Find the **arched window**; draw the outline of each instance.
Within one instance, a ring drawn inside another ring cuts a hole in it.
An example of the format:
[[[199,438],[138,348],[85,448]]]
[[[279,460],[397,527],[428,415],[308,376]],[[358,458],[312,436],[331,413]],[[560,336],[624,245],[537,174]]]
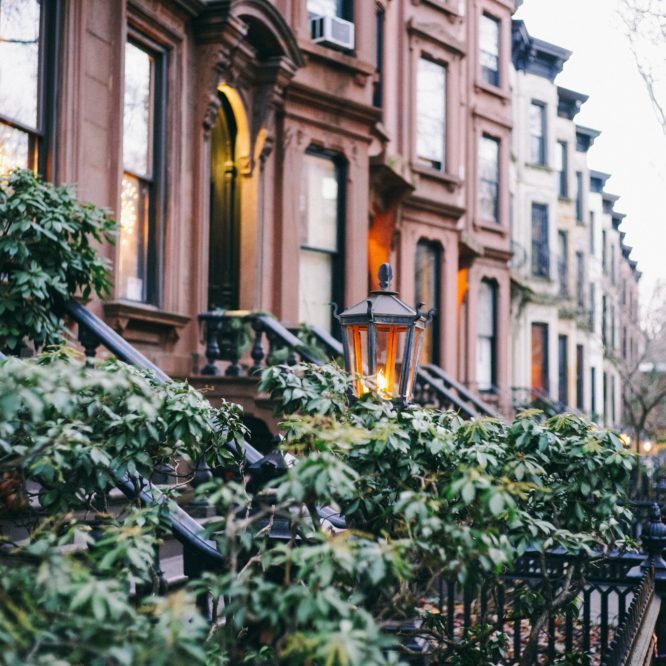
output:
[[[492,391],[496,389],[497,377],[497,282],[485,279],[479,285],[477,312],[478,312],[476,363],[476,378],[477,386],[480,391]]]
[[[441,249],[440,244],[425,240],[421,240],[417,243],[415,267],[415,302],[423,303],[426,308],[435,308],[436,313],[431,325],[426,328],[420,361],[422,363],[433,363],[438,364],[440,360],[439,347],[440,330],[439,325],[439,310],[441,306],[441,289],[440,285]]]

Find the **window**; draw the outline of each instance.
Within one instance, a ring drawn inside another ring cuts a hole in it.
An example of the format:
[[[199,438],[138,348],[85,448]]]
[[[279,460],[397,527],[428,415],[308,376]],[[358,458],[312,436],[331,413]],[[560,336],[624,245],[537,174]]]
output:
[[[568,285],[569,278],[568,271],[568,239],[567,232],[560,230],[558,233],[558,273],[559,295],[563,297],[567,297],[569,292]]]
[[[613,285],[616,283],[616,254],[614,244],[609,247],[610,258],[611,260],[611,268],[610,272],[611,276],[611,281]]]
[[[55,33],[58,19],[57,15],[59,4],[32,0],[3,0],[0,4],[0,176],[18,167],[31,169],[47,177],[51,177],[52,147],[47,145],[54,123],[56,67]]]
[[[601,327],[602,343],[605,347],[607,344],[607,321],[608,317],[607,308],[607,299],[606,295],[602,295],[602,316]]]
[[[577,307],[579,311],[585,310],[585,264],[584,253],[581,251],[576,251],[576,285]]]
[[[622,330],[622,355],[623,359],[627,360],[627,329],[625,325],[623,325]]]
[[[530,160],[532,164],[541,165],[546,165],[546,126],[545,105],[540,102],[534,102],[530,103],[529,116],[530,146]]]
[[[332,332],[331,302],[341,302],[343,269],[342,236],[344,213],[344,167],[340,160],[334,155],[312,151],[304,155],[302,180],[304,190],[300,199],[299,317],[300,321],[319,326],[328,332]]]
[[[590,370],[590,377],[591,399],[591,403],[590,407],[591,413],[591,418],[594,420],[597,414],[596,395],[596,368],[592,367]]]
[[[384,59],[384,38],[385,16],[385,11],[383,7],[377,5],[375,16],[376,23],[375,27],[376,39],[375,68],[376,68],[373,86],[373,106],[379,108],[383,108],[383,81]]]
[[[548,393],[549,389],[548,325],[544,323],[532,323],[531,328],[531,386],[534,391],[535,397]]]
[[[607,269],[607,234],[605,230],[602,230],[602,267],[604,271]]]
[[[353,22],[353,8],[351,0],[307,0],[307,10],[309,16],[328,16],[340,18]]]
[[[496,87],[500,85],[500,21],[485,13],[481,15],[479,33],[480,53],[481,79],[485,82]]]
[[[497,382],[496,374],[497,370],[497,282],[482,279],[480,284],[478,298],[478,321],[476,363],[476,378],[478,389],[482,391],[493,391]]]
[[[550,274],[550,260],[548,238],[548,208],[545,204],[532,203],[532,275],[536,277],[543,277],[548,278]]]
[[[439,244],[424,240],[420,240],[417,244],[416,251],[415,274],[415,303],[424,303],[427,308],[432,307],[439,311],[441,302],[440,282],[441,250]],[[425,330],[420,363],[439,363],[439,340],[440,332],[438,311],[436,313],[434,319]]]
[[[590,320],[589,325],[592,332],[596,332],[596,289],[595,284],[591,283],[590,286]]]
[[[582,172],[578,171],[576,173],[576,219],[581,225],[583,222],[583,176]]]
[[[479,201],[480,217],[485,220],[490,220],[499,224],[499,167],[500,141],[484,134],[479,143]]]
[[[589,240],[590,252],[591,256],[595,254],[595,235],[596,231],[595,224],[595,215],[592,210],[589,215],[590,225],[590,230],[589,228],[590,235]]]
[[[558,400],[562,408],[568,405],[568,337],[565,335],[558,335]]]
[[[603,403],[603,422],[605,426],[608,422],[608,412],[609,414],[608,405],[608,373],[604,371],[603,376],[603,397],[602,395]]]
[[[121,186],[120,233],[118,248],[118,277],[119,297],[130,300],[158,304],[157,268],[158,240],[161,233],[161,224],[163,188],[164,145],[165,75],[166,55],[162,52],[147,48],[141,42],[131,39],[125,47],[123,127],[123,174]]]
[[[446,68],[427,59],[421,58],[418,63],[417,82],[417,90],[416,147],[417,159],[421,164],[439,170],[445,170],[446,84]]]
[[[568,197],[568,147],[566,142],[562,141],[558,141],[558,162],[557,169],[559,173],[559,197]]]
[[[579,344],[576,347],[576,408],[581,411],[584,409],[584,349],[583,345]]]

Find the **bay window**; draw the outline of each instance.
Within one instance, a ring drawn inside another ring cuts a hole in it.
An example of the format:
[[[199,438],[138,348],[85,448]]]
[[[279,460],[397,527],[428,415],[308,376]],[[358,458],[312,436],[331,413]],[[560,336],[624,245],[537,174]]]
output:
[[[445,170],[446,124],[446,67],[421,57],[418,62],[417,81],[416,120],[416,154],[418,162],[425,166],[440,170]]]
[[[123,128],[123,175],[121,185],[120,220],[120,236],[118,246],[118,288],[120,297],[128,300],[157,304],[158,296],[156,269],[161,222],[163,186],[161,174],[163,166],[163,130],[165,54],[145,47],[141,42],[130,40],[125,45]]]
[[[333,329],[330,302],[342,303],[343,275],[342,235],[344,215],[344,166],[336,155],[312,150],[304,155],[302,181],[303,190],[300,198],[299,321],[316,325],[329,332]]]

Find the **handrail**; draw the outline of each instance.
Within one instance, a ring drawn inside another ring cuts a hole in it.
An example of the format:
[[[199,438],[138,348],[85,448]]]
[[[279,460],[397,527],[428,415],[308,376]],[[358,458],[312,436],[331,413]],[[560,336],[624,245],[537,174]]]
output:
[[[97,340],[120,360],[128,364],[152,371],[159,383],[165,383],[171,379],[167,375],[99,318],[82,305],[71,298],[65,305],[65,311],[80,326],[84,327],[97,338]]]
[[[322,361],[315,356],[309,353],[299,338],[292,333],[280,322],[272,317],[265,315],[255,315],[255,318],[262,323],[265,332],[272,334],[279,338],[286,346],[293,348],[297,350],[302,359],[313,364],[322,365]]]
[[[495,418],[499,418],[499,414],[490,406],[476,396],[466,387],[449,376],[440,366],[430,363],[422,367],[430,373],[434,375],[444,383],[446,387],[454,389],[461,399],[472,404],[479,415]]]

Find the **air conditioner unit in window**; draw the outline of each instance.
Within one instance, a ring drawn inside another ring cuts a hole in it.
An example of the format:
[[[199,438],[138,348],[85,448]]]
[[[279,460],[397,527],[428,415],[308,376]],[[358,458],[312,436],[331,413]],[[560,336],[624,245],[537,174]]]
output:
[[[323,45],[341,49],[350,50],[354,48],[354,35],[355,27],[352,22],[334,16],[314,15],[310,14],[310,26],[312,41]]]

